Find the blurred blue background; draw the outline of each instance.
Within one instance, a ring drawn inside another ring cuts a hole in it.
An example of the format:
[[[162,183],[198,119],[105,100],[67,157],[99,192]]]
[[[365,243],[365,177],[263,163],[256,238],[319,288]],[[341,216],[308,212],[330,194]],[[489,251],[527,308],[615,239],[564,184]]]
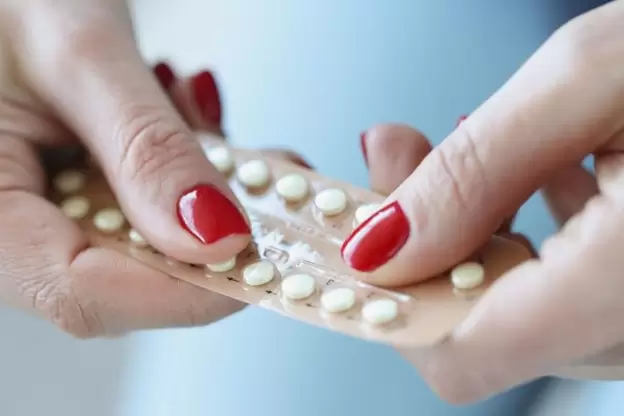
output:
[[[405,122],[422,130],[436,144],[453,129],[458,115],[470,112],[494,92],[559,25],[601,1],[545,0],[402,0],[254,0],[133,0],[132,5],[140,48],[150,62],[166,57],[182,74],[209,67],[216,71],[225,96],[226,127],[233,141],[245,147],[287,146],[305,155],[322,173],[366,187],[367,175],[360,153],[359,132],[379,122]],[[8,416],[50,414],[104,416],[225,415],[229,416],[408,415],[445,416],[490,415],[523,415],[536,410],[546,382],[542,381],[472,406],[460,408],[445,404],[434,395],[415,372],[388,348],[362,342],[304,325],[252,307],[238,315],[206,328],[148,332],[117,340],[72,341],[45,323],[6,309],[0,312],[0,323],[4,336],[0,349],[0,414]],[[545,416],[610,415],[621,405],[621,384],[581,383],[548,393],[571,405],[567,410],[543,411]],[[523,207],[516,226],[539,244],[555,227],[537,196]]]

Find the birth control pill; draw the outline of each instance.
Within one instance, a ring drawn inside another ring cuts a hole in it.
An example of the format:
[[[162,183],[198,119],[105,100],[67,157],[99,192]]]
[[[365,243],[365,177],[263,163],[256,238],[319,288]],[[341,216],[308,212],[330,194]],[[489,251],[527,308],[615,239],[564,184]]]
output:
[[[393,321],[398,315],[398,304],[394,301],[390,299],[378,299],[366,303],[362,309],[362,316],[367,322],[373,325],[382,325]]]
[[[148,245],[148,243],[138,231],[134,229],[131,229],[128,234],[128,236],[131,242],[135,245],[140,247],[144,247]]]
[[[455,288],[462,290],[468,290],[476,288],[484,282],[485,274],[484,268],[481,264],[474,262],[468,262],[456,266],[451,272],[451,281]]]
[[[308,182],[302,175],[296,174],[289,174],[279,179],[276,184],[276,192],[285,200],[289,202],[298,202],[304,199],[308,193],[309,189]]]
[[[59,192],[63,194],[70,194],[75,193],[81,190],[85,185],[86,181],[86,177],[83,173],[76,171],[72,170],[68,170],[60,173],[54,178],[53,184],[55,189]]]
[[[359,206],[356,210],[354,215],[355,219],[355,226],[358,226],[367,220],[371,216],[377,212],[381,208],[381,204],[366,204]]]
[[[213,147],[207,151],[207,157],[211,163],[219,172],[224,173],[230,172],[234,166],[234,159],[231,152],[228,148],[224,147]]]
[[[240,182],[245,186],[251,188],[259,188],[264,186],[268,183],[270,176],[269,168],[266,163],[260,160],[252,160],[243,164],[238,168],[237,175]]]
[[[314,278],[307,274],[296,274],[288,277],[282,282],[281,289],[284,296],[289,299],[294,300],[302,300],[308,298],[314,293],[316,284]]]
[[[90,201],[85,197],[79,196],[75,196],[67,199],[62,202],[60,207],[62,212],[68,217],[72,219],[81,219],[85,217],[88,213],[90,209]]]
[[[206,264],[206,268],[210,271],[217,273],[222,273],[227,272],[233,270],[236,265],[236,257],[234,257],[224,262],[215,264]]]
[[[324,215],[331,216],[337,215],[343,212],[347,206],[347,198],[345,193],[340,189],[333,188],[329,189],[325,189],[318,194],[315,199],[315,204],[317,207]]]
[[[96,213],[93,219],[93,222],[96,228],[101,231],[107,233],[113,233],[118,231],[122,229],[125,223],[125,219],[121,211],[115,208],[108,208],[100,210]]]
[[[274,279],[275,273],[275,268],[271,262],[265,261],[259,261],[261,262],[254,263],[250,265],[243,270],[243,279],[246,284],[250,286],[261,286],[266,284],[270,282]]]
[[[339,313],[344,312],[350,309],[355,305],[356,299],[355,293],[352,289],[346,288],[338,288],[324,293],[321,298],[321,304],[326,311],[333,313]]]

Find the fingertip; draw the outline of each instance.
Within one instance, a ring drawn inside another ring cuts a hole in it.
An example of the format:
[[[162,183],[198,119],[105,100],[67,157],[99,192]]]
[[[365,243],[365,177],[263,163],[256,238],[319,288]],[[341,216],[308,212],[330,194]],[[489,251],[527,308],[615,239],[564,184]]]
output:
[[[375,191],[387,195],[391,193],[413,172],[433,148],[423,133],[411,127],[401,124],[382,124],[372,128],[361,134],[360,141],[363,155],[368,166],[371,188]]]
[[[176,80],[176,76],[174,71],[169,63],[161,61],[154,65],[153,71],[157,79],[165,91],[169,90],[170,88]]]

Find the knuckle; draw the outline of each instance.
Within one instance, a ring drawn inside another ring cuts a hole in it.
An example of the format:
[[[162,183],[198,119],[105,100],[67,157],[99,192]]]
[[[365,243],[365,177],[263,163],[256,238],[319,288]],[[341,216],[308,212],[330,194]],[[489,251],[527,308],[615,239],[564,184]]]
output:
[[[100,327],[97,320],[93,314],[88,314],[78,299],[76,299],[73,295],[69,295],[56,300],[50,314],[49,318],[59,329],[72,336],[79,339],[89,339],[101,335]]]
[[[135,108],[133,110],[125,112],[128,116],[128,120],[122,121],[115,135],[115,141],[121,145],[118,171],[131,181],[147,182],[153,178],[164,179],[159,176],[163,170],[169,171],[183,169],[189,165],[190,161],[196,154],[192,141],[188,137],[188,133],[176,123],[172,123],[167,116],[162,115],[152,108]]]
[[[463,211],[472,211],[475,204],[480,202],[487,198],[488,187],[484,171],[484,164],[478,152],[473,137],[461,126],[457,134],[462,134],[455,140],[450,141],[445,145],[439,146],[432,150],[429,157],[430,163],[434,164],[438,174],[435,185],[447,190],[446,200],[442,203],[450,203]]]
[[[89,318],[76,296],[72,294],[67,285],[62,283],[62,278],[57,278],[50,276],[41,276],[36,278],[26,279],[20,283],[19,289],[22,295],[30,301],[32,308],[40,313],[43,317],[47,319],[63,331],[77,338],[84,339],[90,338],[98,334],[97,328],[98,326],[94,324],[96,320]]]

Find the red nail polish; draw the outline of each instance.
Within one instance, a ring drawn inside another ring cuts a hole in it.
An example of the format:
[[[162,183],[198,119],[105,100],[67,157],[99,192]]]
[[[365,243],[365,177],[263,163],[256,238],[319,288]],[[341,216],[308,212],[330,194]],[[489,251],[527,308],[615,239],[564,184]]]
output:
[[[180,224],[191,234],[204,244],[211,244],[229,236],[250,234],[250,229],[244,217],[237,207],[224,195],[212,185],[199,185],[187,191],[180,197],[177,207],[177,213]]]
[[[458,119],[456,123],[456,126],[459,126],[462,122],[466,120],[468,116],[466,115],[461,115]]]
[[[169,65],[165,63],[158,63],[153,69],[156,76],[162,87],[166,90],[168,90],[175,80],[175,75],[173,71]]]
[[[360,134],[360,139],[361,151],[366,165],[368,166],[368,159],[366,141],[366,132],[364,132]]]
[[[207,70],[196,75],[192,80],[192,86],[195,102],[204,118],[209,122],[221,125],[221,120],[222,116],[220,96],[216,82],[212,74]]]
[[[399,203],[395,201],[378,211],[359,226],[343,244],[341,249],[342,257],[351,268],[363,272],[370,272],[382,266],[395,256],[407,241],[410,233],[410,225]]]

